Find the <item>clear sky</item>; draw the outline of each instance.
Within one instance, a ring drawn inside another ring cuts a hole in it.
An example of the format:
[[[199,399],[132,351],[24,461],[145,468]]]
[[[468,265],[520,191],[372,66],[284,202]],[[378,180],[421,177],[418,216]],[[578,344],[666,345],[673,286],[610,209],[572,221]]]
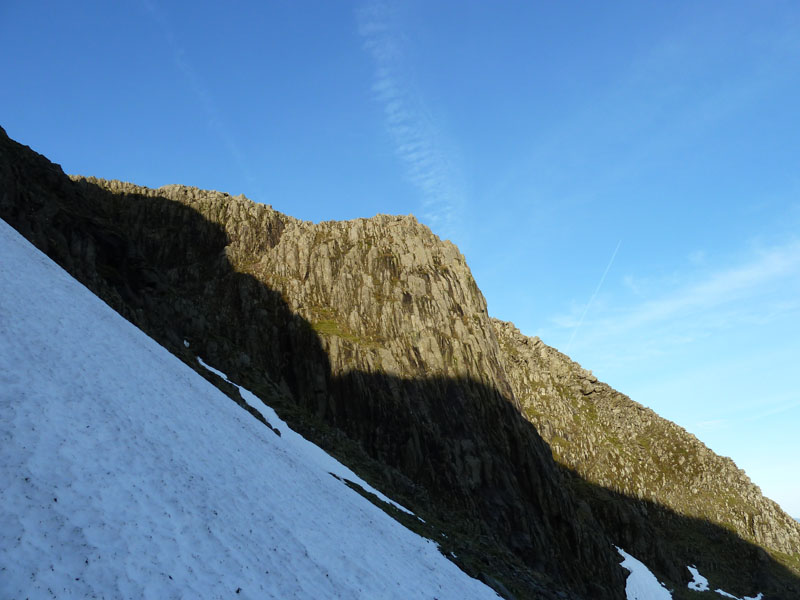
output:
[[[494,315],[566,352],[608,383],[689,430],[720,454],[731,456],[765,492],[800,517],[800,66],[800,4],[794,1],[654,2],[410,1],[406,2],[202,1],[132,0],[128,2],[4,0],[0,4],[0,123],[10,135],[63,165],[66,172],[126,180],[154,187],[174,182],[246,195],[288,214],[313,221],[411,213],[462,249]]]

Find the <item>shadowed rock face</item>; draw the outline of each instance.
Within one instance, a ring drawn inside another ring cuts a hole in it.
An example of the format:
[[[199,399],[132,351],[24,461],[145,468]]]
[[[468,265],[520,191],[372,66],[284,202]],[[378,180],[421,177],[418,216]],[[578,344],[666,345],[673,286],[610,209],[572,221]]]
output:
[[[606,390],[584,372],[520,350],[527,342],[487,314],[485,302],[458,250],[409,217],[378,216],[371,219],[314,224],[293,219],[242,197],[172,185],[153,190],[119,182],[65,177],[59,168],[0,132],[0,215],[128,319],[195,368],[197,354],[273,404],[301,432],[348,462],[384,491],[405,502],[447,538],[465,570],[524,597],[622,598],[624,577],[611,543],[621,544],[645,562],[655,561],[676,586],[689,578],[675,545],[654,543],[654,536],[669,535],[668,525],[694,533],[708,514],[695,514],[665,491],[671,488],[624,461],[641,459],[635,452],[599,461],[584,458],[611,451],[588,419],[578,431],[569,428],[572,390],[587,398]],[[757,584],[784,590],[793,585],[791,576],[767,558],[754,555],[742,570],[762,559]],[[683,448],[685,434],[673,425],[664,434],[676,448]],[[762,544],[787,537],[770,524],[771,534],[751,539]],[[660,515],[655,526],[641,510],[650,501],[666,503],[667,509],[651,505],[649,513]],[[563,453],[558,438],[580,441],[572,454]],[[729,481],[733,494],[745,489],[740,478]],[[536,428],[552,443],[557,463]],[[761,512],[758,519],[774,519],[777,513]],[[735,543],[720,533],[722,547]]]

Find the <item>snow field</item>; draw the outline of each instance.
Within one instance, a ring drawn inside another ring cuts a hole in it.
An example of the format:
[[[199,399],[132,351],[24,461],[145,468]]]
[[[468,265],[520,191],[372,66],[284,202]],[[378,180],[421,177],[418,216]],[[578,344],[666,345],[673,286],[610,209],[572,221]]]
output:
[[[281,432],[281,444],[290,449],[297,456],[303,456],[308,464],[315,464],[322,470],[342,479],[346,479],[358,485],[363,489],[375,495],[382,501],[392,505],[405,513],[413,515],[411,511],[386,496],[359,477],[350,469],[332,457],[319,447],[310,442],[294,431],[283,421],[271,407],[265,404],[253,393],[241,386],[229,380],[226,374],[208,364],[198,356],[198,363],[206,369],[214,373],[238,389],[242,397],[248,405],[260,412],[266,421]]]
[[[336,479],[316,462],[273,433],[98,299],[0,220],[0,482],[0,598],[454,598],[497,598],[493,590],[470,578],[440,554],[435,544],[410,532]]]

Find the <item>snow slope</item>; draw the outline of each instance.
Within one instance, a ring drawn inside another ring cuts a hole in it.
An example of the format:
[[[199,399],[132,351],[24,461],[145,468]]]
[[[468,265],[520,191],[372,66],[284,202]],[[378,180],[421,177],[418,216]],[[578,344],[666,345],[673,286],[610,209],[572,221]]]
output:
[[[0,552],[0,598],[10,598],[497,598],[489,588],[470,578],[442,556],[433,543],[413,534],[273,433],[113,311],[0,220]]]
[[[267,422],[281,432],[281,445],[297,455],[304,455],[304,461],[317,466],[330,474],[358,485],[366,491],[375,495],[382,501],[392,505],[405,513],[413,515],[411,511],[386,496],[359,477],[350,469],[329,455],[323,450],[292,430],[277,414],[272,408],[266,405],[252,392],[230,380],[225,373],[209,365],[198,356],[198,363],[206,369],[214,373],[238,389],[243,400],[250,406],[260,412]]]

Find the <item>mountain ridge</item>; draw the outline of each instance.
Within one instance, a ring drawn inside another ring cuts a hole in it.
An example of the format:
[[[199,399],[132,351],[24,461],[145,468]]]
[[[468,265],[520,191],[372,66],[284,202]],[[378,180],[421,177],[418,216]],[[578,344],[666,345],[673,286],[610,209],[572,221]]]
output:
[[[667,525],[680,521],[692,535],[701,529],[692,520],[664,517],[664,525],[648,531],[649,524],[636,516],[647,498],[625,497],[622,485],[611,500],[587,471],[582,479],[580,461],[564,461],[557,442],[547,446],[533,427],[536,415],[526,414],[525,376],[510,368],[509,333],[489,318],[485,302],[459,251],[412,218],[382,216],[346,222],[307,223],[236,196],[171,185],[154,190],[119,182],[65,176],[48,161],[28,155],[5,139],[2,146],[0,214],[119,311],[189,364],[194,356],[182,345],[185,339],[240,384],[273,398],[324,445],[352,455],[384,485],[419,506],[429,503],[438,518],[449,518],[468,572],[490,572],[521,597],[547,597],[556,590],[568,590],[577,597],[619,598],[623,577],[610,551],[601,548],[615,537],[631,536],[631,531],[667,533]],[[712,563],[702,572],[733,576],[743,591],[754,593],[759,585],[790,595],[797,578],[746,543],[740,547],[726,537],[722,542],[748,550],[728,569]],[[690,552],[667,543],[641,546],[640,559],[659,565],[659,575],[678,585],[690,579],[675,561]],[[554,416],[536,427],[552,439],[565,427]],[[572,384],[599,386],[582,375],[549,404],[569,403]],[[487,547],[497,556],[480,563]],[[600,574],[606,583],[600,590],[594,582]],[[518,560],[510,571],[502,564]]]

